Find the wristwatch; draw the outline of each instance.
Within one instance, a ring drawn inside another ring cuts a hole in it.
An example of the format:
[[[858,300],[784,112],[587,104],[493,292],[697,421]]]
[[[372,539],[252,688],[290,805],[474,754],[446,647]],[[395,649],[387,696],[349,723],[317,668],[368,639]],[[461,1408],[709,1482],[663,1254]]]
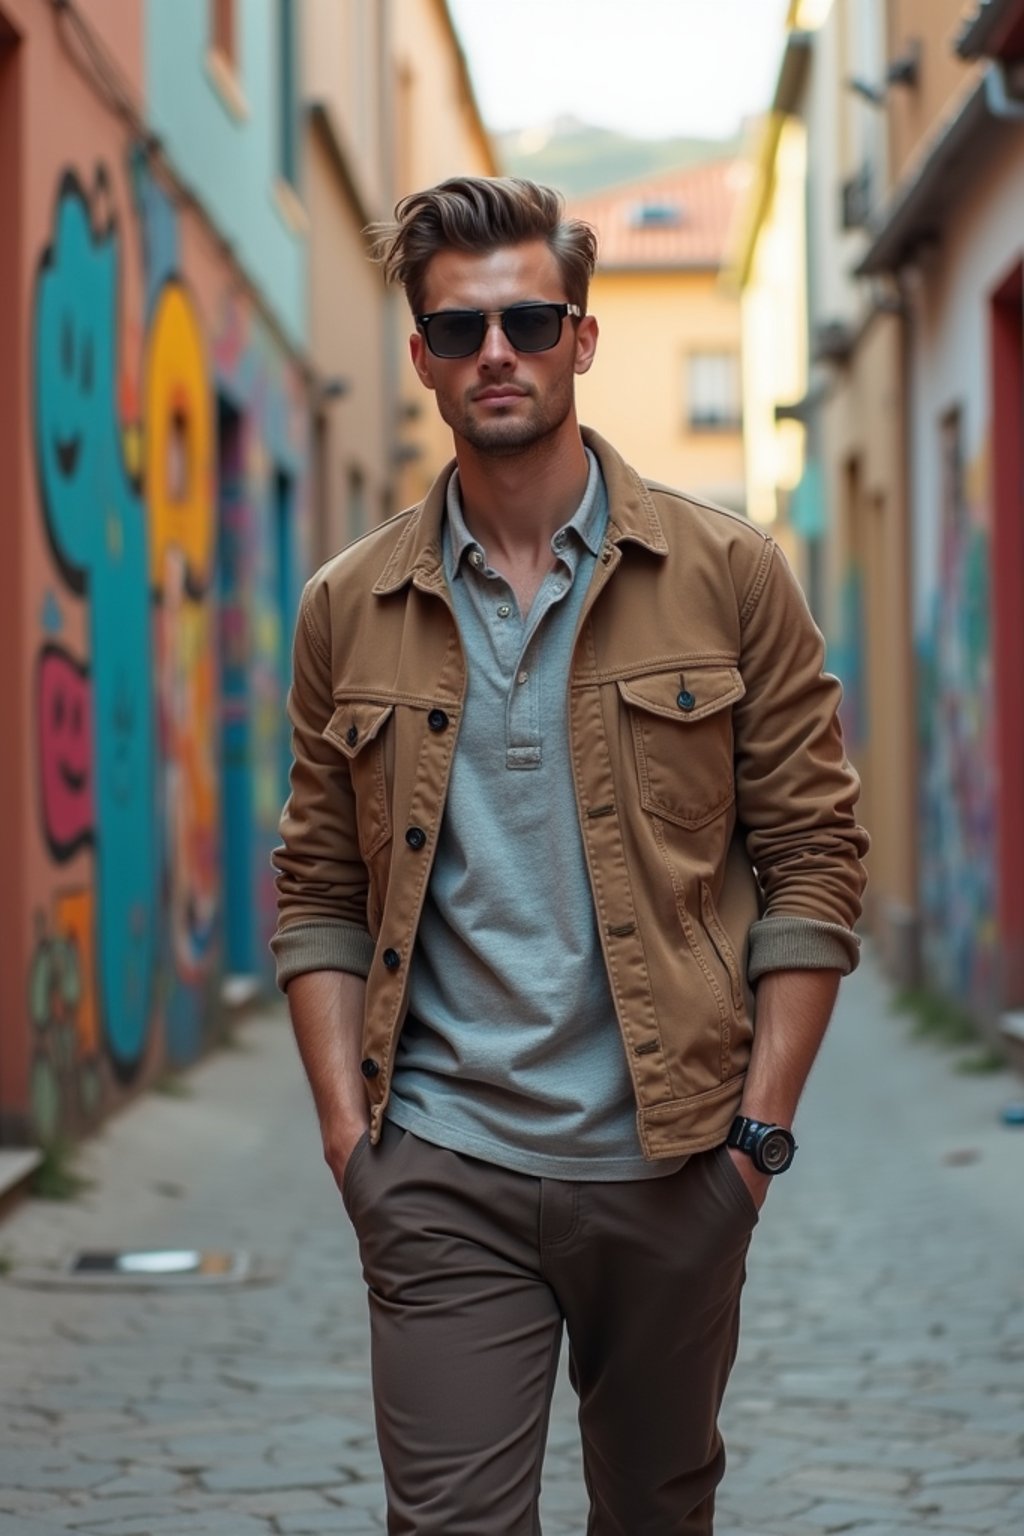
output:
[[[773,1175],[784,1172],[791,1166],[797,1146],[792,1134],[779,1125],[761,1122],[738,1114],[732,1124],[726,1140],[726,1146],[740,1150],[749,1156],[757,1169],[763,1173]]]

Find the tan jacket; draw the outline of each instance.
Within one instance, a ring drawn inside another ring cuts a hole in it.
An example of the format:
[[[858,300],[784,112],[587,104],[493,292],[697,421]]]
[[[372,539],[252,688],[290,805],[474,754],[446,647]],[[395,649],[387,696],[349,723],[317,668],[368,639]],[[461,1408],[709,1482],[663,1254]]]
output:
[[[840,684],[822,672],[823,642],[776,544],[744,519],[642,480],[604,441],[584,431],[604,474],[611,516],[576,638],[566,703],[580,823],[605,961],[637,1101],[639,1138],[648,1158],[697,1151],[722,1142],[741,1097],[753,1029],[752,981],[769,969],[854,967],[867,838],[853,817],[859,782],[845,759],[837,716]],[[294,766],[277,852],[280,927],[273,941],[280,986],[304,970],[343,969],[367,976],[362,1060],[374,1141],[380,1132],[398,1036],[406,1012],[409,966],[443,812],[466,684],[466,668],[442,568],[441,531],[449,466],[422,503],[369,533],[322,568],[304,590],[296,636],[291,694]]]

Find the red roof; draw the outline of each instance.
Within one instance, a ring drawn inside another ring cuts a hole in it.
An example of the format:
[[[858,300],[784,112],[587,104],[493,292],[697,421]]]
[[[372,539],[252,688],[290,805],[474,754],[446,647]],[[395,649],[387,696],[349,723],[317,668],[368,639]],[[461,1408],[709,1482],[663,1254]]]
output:
[[[749,183],[750,169],[745,161],[731,158],[663,172],[568,202],[569,214],[594,225],[599,237],[599,268],[672,268],[718,269],[726,263],[729,237],[736,208]]]

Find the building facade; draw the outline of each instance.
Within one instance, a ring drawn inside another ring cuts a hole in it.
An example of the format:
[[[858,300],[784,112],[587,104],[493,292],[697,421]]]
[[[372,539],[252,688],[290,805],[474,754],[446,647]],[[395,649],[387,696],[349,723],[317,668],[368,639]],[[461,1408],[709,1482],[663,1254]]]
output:
[[[465,61],[444,0],[387,0],[389,15],[389,53],[392,75],[391,127],[393,148],[393,192],[395,200],[455,175],[493,175],[500,172],[493,147],[482,122]],[[413,370],[407,346],[413,323],[403,294],[392,289],[388,298],[396,397],[393,422],[392,456],[396,472],[396,505],[407,506],[423,496],[440,468],[452,457],[452,437]]]
[[[740,511],[745,505],[742,416],[740,313],[736,292],[722,284],[730,227],[746,181],[746,166],[730,159],[664,173],[571,202],[568,213],[592,225],[598,233],[599,255],[588,302],[601,327],[595,366],[577,381],[580,418],[608,436],[641,473]]]
[[[395,419],[397,410],[396,351],[389,300],[379,271],[368,258],[367,227],[388,216],[394,199],[390,121],[393,76],[390,63],[389,6],[378,0],[304,0],[302,38],[306,103],[303,195],[309,223],[309,264],[310,351],[320,381],[314,412],[315,519],[318,564],[396,509]]]
[[[919,900],[922,964],[928,983],[958,1000],[981,1019],[1012,1032],[1024,1002],[1024,822],[1020,792],[1024,769],[1019,652],[1024,606],[1024,551],[1021,456],[1024,235],[1020,219],[1024,174],[1024,5],[997,0],[968,4],[892,0],[887,10],[889,58],[914,62],[904,90],[886,93],[893,170],[890,192],[868,222],[869,243],[857,269],[863,280],[896,282],[905,304],[909,507],[913,555],[910,600],[917,679]]]
[[[1024,551],[1020,422],[1024,405],[1024,241],[1019,220],[1024,166],[1024,4],[991,0],[794,0],[762,166],[760,204],[752,205],[743,257],[753,275],[772,209],[772,149],[793,125],[813,146],[787,228],[803,223],[806,379],[796,399],[776,383],[773,416],[802,430],[805,467],[788,505],[791,530],[844,686],[847,733],[864,782],[864,817],[873,837],[868,925],[892,976],[942,994],[1003,1037],[1017,1035],[1024,997],[1024,815],[1019,805],[1024,759],[1018,642],[1024,610]]]
[[[368,257],[367,225],[389,215],[397,194],[429,179],[495,167],[446,7],[434,0],[61,0],[0,0],[0,278],[0,454],[9,548],[0,569],[0,679],[13,727],[0,775],[17,843],[0,941],[0,1143],[53,1144],[87,1130],[141,1086],[194,1060],[223,1033],[225,1005],[270,985],[275,896],[270,859],[290,764],[285,702],[298,593],[312,567],[394,509],[450,456],[450,442],[408,408],[416,380],[404,356],[409,323]]]
[[[3,693],[12,727],[0,770],[16,843],[0,943],[0,1134],[45,1144],[86,1130],[142,1082],[195,1059],[221,1032],[224,977],[264,978],[275,905],[268,861],[288,764],[282,699],[298,585],[311,556],[305,240],[284,139],[287,112],[299,106],[280,59],[290,8],[81,0],[59,7],[32,0],[0,0],[0,269],[3,275],[0,442],[8,541],[0,600]]]

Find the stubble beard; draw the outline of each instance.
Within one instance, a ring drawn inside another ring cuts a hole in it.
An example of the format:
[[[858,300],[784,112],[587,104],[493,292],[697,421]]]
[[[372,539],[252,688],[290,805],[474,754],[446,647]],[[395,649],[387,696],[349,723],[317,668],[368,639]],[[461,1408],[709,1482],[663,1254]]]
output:
[[[468,394],[457,409],[438,400],[440,412],[447,425],[479,454],[484,457],[503,458],[529,452],[557,434],[570,413],[574,402],[573,379],[571,375],[565,380],[560,380],[543,402],[533,395],[531,411],[525,416],[520,416],[511,411],[506,415],[483,421],[475,412]]]

